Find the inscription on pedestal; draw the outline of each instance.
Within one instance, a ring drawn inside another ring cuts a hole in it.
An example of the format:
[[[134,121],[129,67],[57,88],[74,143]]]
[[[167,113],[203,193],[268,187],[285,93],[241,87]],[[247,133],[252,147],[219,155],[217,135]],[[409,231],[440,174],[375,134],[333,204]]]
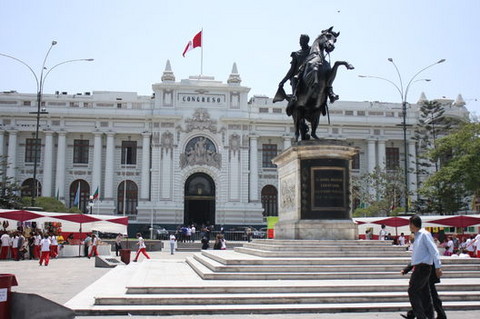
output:
[[[311,209],[315,211],[328,211],[332,210],[339,211],[344,211],[346,207],[345,175],[345,168],[339,167],[311,167],[311,187],[312,191],[311,202]]]
[[[349,169],[349,160],[321,158],[319,159],[305,160],[301,161],[301,219],[349,219]]]

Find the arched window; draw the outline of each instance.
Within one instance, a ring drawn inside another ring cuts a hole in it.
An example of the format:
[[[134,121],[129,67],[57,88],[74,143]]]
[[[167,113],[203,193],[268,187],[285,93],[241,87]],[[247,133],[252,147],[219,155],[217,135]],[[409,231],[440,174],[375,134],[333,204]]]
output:
[[[261,195],[262,206],[264,209],[264,216],[278,216],[278,192],[276,188],[274,186],[270,185],[266,185],[266,186],[262,188]]]
[[[33,178],[29,178],[24,181],[21,186],[21,197],[32,197],[34,192],[34,182]],[[40,197],[41,195],[42,188],[41,184],[37,179],[37,197]]]
[[[121,215],[137,215],[138,197],[138,188],[135,182],[130,180],[120,182],[118,189],[117,198],[117,213]],[[126,189],[125,187],[125,183],[126,181]]]
[[[90,193],[90,187],[88,183],[84,180],[78,179],[71,183],[69,193],[70,203],[70,207],[76,207],[80,209],[84,213],[88,213],[88,204]]]

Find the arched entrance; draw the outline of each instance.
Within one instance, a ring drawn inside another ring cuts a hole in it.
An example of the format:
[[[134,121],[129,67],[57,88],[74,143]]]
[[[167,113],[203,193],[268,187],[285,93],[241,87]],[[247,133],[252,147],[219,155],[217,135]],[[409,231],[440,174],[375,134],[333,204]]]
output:
[[[197,173],[190,176],[187,180],[185,184],[184,211],[184,224],[196,224],[197,226],[206,225],[215,225],[215,185],[213,179],[205,173]]]

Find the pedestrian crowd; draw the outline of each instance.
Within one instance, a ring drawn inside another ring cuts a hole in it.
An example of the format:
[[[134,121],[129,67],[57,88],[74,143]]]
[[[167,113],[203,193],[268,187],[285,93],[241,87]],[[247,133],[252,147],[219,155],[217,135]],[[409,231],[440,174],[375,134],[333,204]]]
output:
[[[40,260],[40,266],[44,263],[47,267],[50,259],[51,258],[57,258],[59,252],[59,248],[66,242],[63,236],[53,231],[42,231],[38,229],[32,229],[24,230],[21,228],[14,231],[0,231],[0,260],[13,260],[18,261],[28,259],[36,259]]]

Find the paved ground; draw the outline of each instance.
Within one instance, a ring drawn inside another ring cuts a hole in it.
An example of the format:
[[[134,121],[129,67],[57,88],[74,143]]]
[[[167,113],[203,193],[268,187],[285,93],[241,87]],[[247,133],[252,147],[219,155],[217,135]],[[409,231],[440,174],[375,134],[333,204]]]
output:
[[[12,291],[37,294],[61,304],[65,303],[109,271],[109,268],[96,268],[94,259],[80,258],[63,258],[52,260],[48,267],[38,265],[38,261],[0,261],[0,273],[14,273],[20,286],[12,287]],[[230,315],[168,316],[167,319],[184,319],[188,318],[203,319],[278,319],[282,318],[309,319],[315,318],[336,319],[351,318],[355,319],[378,318],[386,319],[395,318],[401,318],[399,313],[339,313],[337,314],[306,314],[264,315]],[[480,319],[480,311],[456,311],[447,313],[449,319]],[[183,259],[192,254],[183,252],[171,255],[167,252],[150,252],[151,257],[155,259]],[[153,316],[102,316],[97,318],[111,319],[128,318],[153,318]],[[76,318],[93,318],[81,316]]]

